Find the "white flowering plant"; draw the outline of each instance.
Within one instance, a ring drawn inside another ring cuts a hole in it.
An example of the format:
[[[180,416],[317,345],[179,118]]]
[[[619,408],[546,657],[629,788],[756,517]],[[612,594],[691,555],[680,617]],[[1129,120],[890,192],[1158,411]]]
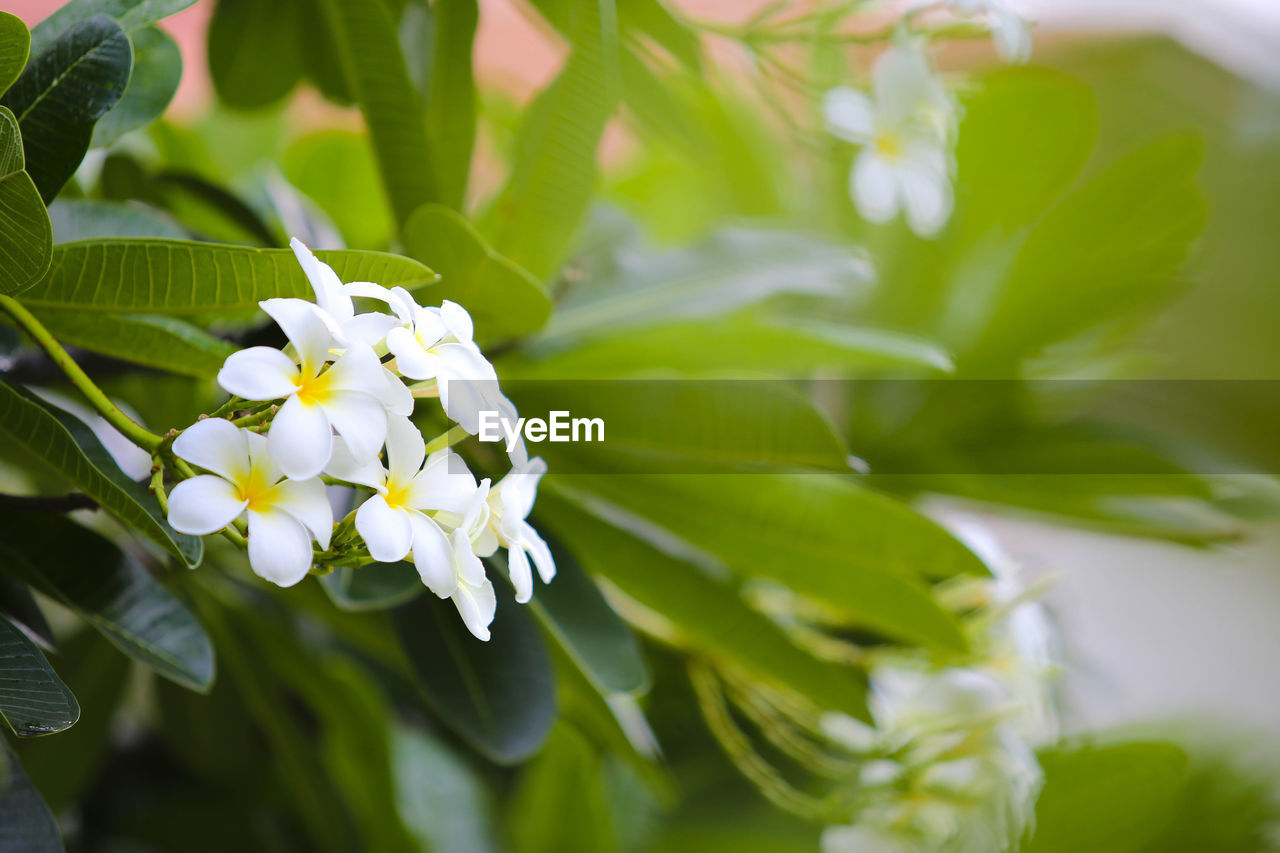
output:
[[[1224,492],[1193,466],[1231,445],[1106,407],[1100,383],[1154,357],[1133,338],[1177,291],[1204,218],[1196,142],[1145,114],[1140,146],[1079,77],[1030,63],[1034,26],[1013,1],[769,3],[745,16],[711,20],[666,0],[520,0],[535,29],[495,51],[508,6],[461,0],[215,0],[171,25],[202,27],[210,93],[165,112],[193,55],[163,22],[193,0],[71,0],[38,22],[0,11],[0,711],[13,736],[0,751],[0,850],[129,849],[332,851],[958,851],[1088,849],[1092,837],[1139,838],[1123,850],[1152,853],[1184,835],[1208,850],[1221,837],[1185,750],[1168,742],[1077,748],[1055,684],[1072,666],[1039,565],[1023,565],[996,545],[973,505],[1198,546],[1238,536],[1275,503],[1265,489]],[[557,415],[599,428],[556,438]],[[535,41],[564,62],[537,67]],[[1113,775],[1134,807],[1113,808]]]

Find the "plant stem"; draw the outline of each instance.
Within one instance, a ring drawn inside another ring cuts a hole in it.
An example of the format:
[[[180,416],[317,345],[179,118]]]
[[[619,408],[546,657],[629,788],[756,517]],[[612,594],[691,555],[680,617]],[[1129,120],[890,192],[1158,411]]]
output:
[[[428,455],[432,453],[454,445],[466,439],[470,435],[462,426],[455,426],[446,432],[436,436],[426,445],[425,451]]]
[[[143,428],[112,403],[96,384],[92,381],[40,321],[15,299],[6,295],[0,295],[0,305],[37,343],[99,413],[130,441],[148,451],[154,451],[163,441],[162,437]]]

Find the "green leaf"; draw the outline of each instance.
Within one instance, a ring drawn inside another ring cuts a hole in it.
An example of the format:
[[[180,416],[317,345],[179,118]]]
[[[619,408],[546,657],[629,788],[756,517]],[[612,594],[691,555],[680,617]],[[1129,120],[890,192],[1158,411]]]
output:
[[[301,0],[218,0],[207,33],[207,50],[210,75],[219,98],[228,105],[242,109],[259,108],[281,99],[291,91],[303,76],[302,45],[300,35],[306,15],[312,14]]]
[[[322,12],[337,50],[338,59],[367,124],[383,182],[397,223],[402,226],[413,211],[423,204],[435,200],[436,192],[423,106],[410,79],[397,37],[396,22],[384,0],[321,0]]]
[[[30,308],[74,309],[87,312],[141,312],[173,315],[256,310],[258,301],[274,297],[314,298],[314,292],[290,249],[265,249],[184,241],[147,239],[104,239],[57,246],[48,276],[23,294],[22,302]],[[386,253],[342,250],[315,252],[345,281],[375,281],[388,287],[403,286],[411,290],[435,280],[435,274],[414,260]]]
[[[86,425],[69,414],[53,408],[22,389],[0,381],[0,431],[12,441],[68,479],[124,525],[140,532],[191,567],[198,565],[204,551],[200,538],[177,533],[170,528],[154,496],[142,485],[127,478]]]
[[[697,652],[719,662],[733,664],[761,680],[791,690],[820,708],[840,710],[868,721],[865,683],[855,671],[814,657],[794,644],[776,623],[746,605],[733,589],[713,578],[696,567],[596,518],[557,494],[539,496],[539,513],[587,570],[606,579],[625,596],[674,627],[680,641]]]
[[[56,642],[52,631],[39,606],[26,584],[0,573],[0,617],[7,617],[22,628],[44,648],[51,651],[56,650]]]
[[[111,541],[82,526],[52,514],[10,514],[0,518],[0,528],[5,534],[0,551],[16,575],[77,613],[126,654],[181,685],[202,692],[210,688],[214,675],[214,652],[207,634],[186,607]]]
[[[572,348],[534,362],[520,373],[559,379],[593,379],[664,370],[697,373],[719,371],[738,373],[756,372],[805,377],[822,368],[835,368],[844,373],[882,372],[891,369],[935,372],[952,370],[952,362],[943,348],[923,339],[890,331],[803,320],[774,319],[750,311],[721,317],[661,324],[592,339]],[[532,356],[539,358],[536,346]]]
[[[614,693],[634,694],[643,692],[649,684],[649,675],[634,634],[612,609],[597,586],[578,564],[571,551],[567,550],[553,537],[546,537],[557,566],[553,583],[540,586],[535,597],[528,605],[545,628],[597,690],[606,695]]]
[[[349,246],[356,248],[370,248],[389,245],[393,224],[385,193],[378,180],[376,162],[365,134],[336,129],[325,129],[303,136],[288,147],[283,156],[282,167],[288,180],[329,215]]]
[[[939,526],[896,501],[853,484],[849,476],[830,474],[742,474],[726,474],[556,478],[652,521],[697,548],[712,553],[741,576],[769,578],[819,602],[852,622],[896,639],[944,650],[961,651],[967,645],[955,618],[938,604],[920,577],[939,578],[960,574],[987,575],[987,570],[978,558]]]
[[[472,50],[478,18],[477,0],[437,0],[433,6],[435,39],[432,52],[432,66],[426,112],[427,130],[439,199],[451,208],[462,209],[476,131],[476,90],[472,67]]]
[[[784,381],[678,380],[569,381],[531,380],[504,381],[503,386],[524,417],[549,420],[552,411],[604,420],[604,441],[589,442],[541,443],[537,448],[555,471],[597,475],[610,472],[645,473],[660,471],[699,473],[751,470],[782,466],[848,471],[848,450],[827,420],[802,393]]]
[[[618,849],[602,774],[603,768],[600,756],[581,735],[563,723],[555,728],[541,753],[524,769],[512,800],[511,822],[512,853],[591,853]],[[571,813],[574,820],[563,819]]]
[[[6,618],[0,617],[0,716],[16,735],[23,737],[38,736],[62,731],[72,726],[80,717],[80,709],[73,694],[57,676],[34,643]]]
[[[551,666],[543,641],[530,615],[507,594],[499,594],[490,640],[482,643],[466,630],[452,602],[425,595],[392,611],[393,623],[405,655],[428,704],[446,725],[487,757],[500,764],[516,764],[536,752],[545,740],[555,717],[555,686]]]
[[[654,42],[689,69],[696,71],[701,67],[700,43],[698,35],[671,12],[661,0],[618,0],[617,7],[620,28],[625,36],[633,39],[638,35],[643,35]]]
[[[95,147],[107,146],[129,131],[145,126],[161,116],[176,93],[183,70],[182,55],[177,43],[160,28],[149,26],[130,33],[134,56],[133,69],[127,89],[119,102],[99,120],[94,130],[91,145]]]
[[[538,281],[528,272],[495,252],[468,221],[452,210],[441,205],[426,205],[416,210],[403,227],[403,237],[407,254],[431,265],[441,276],[441,282],[427,293],[434,299],[450,299],[463,305],[472,316],[479,336],[490,340],[527,334],[541,327],[551,313],[551,302]]]
[[[24,167],[24,156],[19,126],[13,114],[6,107],[0,107],[0,293],[18,292],[41,277],[49,267],[53,241],[51,224],[38,190]]]
[[[59,243],[106,238],[134,237],[180,239],[186,236],[182,229],[164,214],[139,203],[125,203],[83,199],[57,199],[49,207],[49,216],[52,223],[54,243]]]
[[[68,28],[32,59],[21,76],[3,97],[3,104],[11,109],[19,122],[29,165],[28,170],[46,203],[53,198],[77,169],[90,144],[95,122],[118,103],[128,84],[133,61],[131,44],[124,30],[111,18],[99,15]]]
[[[483,781],[461,758],[437,740],[418,730],[394,723],[391,729],[393,767],[398,806],[402,821],[424,848],[452,853],[494,853],[498,848],[493,835],[497,825]]]
[[[487,217],[484,230],[501,252],[544,281],[558,269],[572,245],[595,192],[596,154],[606,123],[614,111],[619,96],[617,23],[613,0],[575,0],[562,28],[573,49],[561,73],[528,108],[517,138],[511,176]]]
[[[72,311],[40,311],[40,319],[56,338],[67,344],[122,360],[182,375],[205,379],[213,379],[235,347],[199,328],[174,317],[142,315],[97,314],[87,315]]]
[[[1150,742],[1070,749],[1060,747],[1039,755],[1046,779],[1037,805],[1034,836],[1021,848],[1028,853],[1064,853],[1087,850],[1099,853],[1136,853],[1158,834],[1164,824],[1170,820],[1187,775],[1188,757],[1182,749],[1170,743]]]
[[[836,244],[802,233],[754,228],[726,228],[693,248],[659,252],[644,243],[629,222],[601,224],[617,233],[603,236],[603,249],[587,256],[582,283],[571,291],[542,334],[547,346],[564,347],[583,338],[609,335],[624,327],[636,327],[719,314],[748,306],[782,294],[813,296],[847,297],[870,283],[871,269],[862,253],[853,247]]]
[[[4,93],[20,75],[27,62],[31,38],[30,34],[22,19],[8,12],[0,11],[0,96]]]
[[[190,7],[196,0],[69,0],[37,25],[32,32],[32,53],[39,53],[59,35],[76,23],[98,15],[106,15],[115,19],[129,34]]]
[[[130,661],[92,631],[81,631],[61,648],[58,658],[60,673],[74,692],[81,707],[81,718],[75,726],[56,737],[24,740],[18,745],[21,761],[29,776],[52,810],[59,813],[74,803],[94,780],[110,747],[116,710],[130,683]]]
[[[56,821],[45,803],[22,769],[12,751],[7,744],[0,744],[0,849],[25,853],[61,853],[64,849]]]
[[[413,564],[408,562],[392,563],[374,563],[358,568],[342,567],[320,578],[320,583],[335,605],[344,610],[353,611],[383,610],[401,605],[417,597],[424,589],[422,581]]]

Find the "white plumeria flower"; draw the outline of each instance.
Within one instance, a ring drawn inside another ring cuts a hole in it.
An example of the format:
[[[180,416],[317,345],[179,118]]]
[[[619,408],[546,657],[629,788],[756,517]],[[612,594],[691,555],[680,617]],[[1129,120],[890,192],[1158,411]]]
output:
[[[474,327],[471,317],[461,305],[445,299],[438,308],[419,306],[404,288],[397,287],[390,290],[390,304],[403,324],[387,333],[386,342],[389,351],[395,355],[397,368],[401,375],[414,380],[436,380],[441,404],[447,416],[473,435],[479,433],[480,411],[494,411],[513,424],[516,419],[516,407],[500,392],[496,371],[473,341]],[[522,465],[528,461],[527,450],[522,436],[510,453],[513,464]]]
[[[424,466],[425,442],[419,430],[406,418],[396,417],[388,423],[386,468],[377,460],[360,463],[351,454],[343,440],[337,442],[325,472],[339,479],[374,489],[376,494],[364,502],[356,512],[355,525],[374,559],[381,562],[396,562],[411,554],[423,582],[443,597],[452,593],[455,580],[453,548],[448,535],[427,512],[442,510],[464,513],[477,488],[474,478],[465,469],[450,449],[433,453]]]
[[[533,590],[530,556],[544,583],[551,583],[556,571],[554,560],[545,541],[526,520],[535,502],[538,482],[548,468],[542,458],[534,458],[524,466],[514,468],[488,493],[489,527],[495,535],[497,543],[508,550],[508,567],[518,603],[526,603],[532,598]]]
[[[438,596],[451,598],[468,628],[477,638],[488,641],[490,635],[488,628],[496,613],[496,597],[492,583],[485,574],[481,558],[490,556],[498,549],[497,537],[489,526],[490,510],[487,499],[490,491],[490,480],[486,478],[475,486],[465,506],[457,512],[447,510],[436,513],[436,521],[451,529],[449,536],[453,557],[451,578],[441,578],[439,587],[431,586]]]
[[[290,244],[316,295],[315,311],[330,333],[337,347],[343,350],[358,343],[375,348],[383,342],[388,332],[399,323],[396,317],[385,314],[373,312],[356,314],[352,297],[360,296],[389,301],[386,288],[370,282],[356,282],[343,284],[332,268],[320,260],[297,238],[292,238]]]
[[[912,853],[914,848],[907,842],[887,831],[872,827],[850,825],[848,826],[830,826],[824,829],[821,838],[821,853]]]
[[[1024,63],[1029,60],[1032,50],[1031,22],[1019,13],[1005,0],[951,0],[950,7],[957,14],[968,17],[982,16],[986,19],[997,55],[1007,62]]]
[[[174,454],[212,473],[182,481],[168,496],[168,521],[177,532],[205,536],[221,530],[243,515],[248,515],[248,555],[252,570],[266,580],[286,588],[305,578],[312,564],[312,537],[327,550],[333,526],[332,512],[321,480],[287,480],[270,455],[266,437],[236,427],[227,420],[210,418],[194,424],[179,435],[173,443]]]
[[[270,453],[290,479],[307,479],[320,473],[331,457],[334,429],[345,439],[352,454],[363,462],[375,458],[386,437],[387,413],[409,415],[414,401],[400,382],[389,383],[386,372],[372,349],[363,345],[351,346],[326,369],[332,336],[311,305],[303,300],[278,298],[262,301],[259,306],[277,322],[297,352],[298,362],[282,351],[258,345],[229,355],[217,377],[220,385],[230,393],[251,401],[286,400],[272,421],[268,435]]]
[[[949,140],[955,120],[955,106],[920,50],[908,47],[892,47],[877,57],[872,67],[872,95],[844,86],[828,91],[823,105],[828,129],[841,139],[864,147],[855,160],[850,177],[850,194],[860,213],[870,222],[885,223],[904,210],[909,227],[922,237],[935,235],[949,219],[953,207]]]

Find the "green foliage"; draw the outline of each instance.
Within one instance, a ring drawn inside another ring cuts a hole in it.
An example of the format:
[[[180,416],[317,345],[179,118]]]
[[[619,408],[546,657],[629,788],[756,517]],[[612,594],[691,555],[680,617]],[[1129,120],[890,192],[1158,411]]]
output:
[[[49,216],[52,222],[54,242],[62,243],[111,237],[142,237],[180,239],[185,236],[181,228],[158,212],[139,204],[79,199],[59,199],[49,206]]]
[[[511,849],[516,853],[588,853],[616,848],[615,833],[608,810],[600,757],[580,734],[562,724],[554,730],[542,752],[524,770],[512,804],[514,829]],[[563,816],[570,813],[576,815],[573,821],[564,821]]]
[[[21,73],[26,63],[30,46],[30,33],[20,18],[8,12],[0,12],[0,95],[5,92]]]
[[[53,408],[24,390],[0,381],[0,430],[8,439],[72,483],[128,528],[140,532],[192,568],[198,565],[204,552],[200,538],[177,533],[170,528],[156,499],[146,488],[126,477],[87,426],[69,414]]]
[[[423,593],[423,585],[415,567],[412,563],[402,561],[397,563],[376,563],[356,569],[349,567],[340,567],[321,579],[321,583],[334,604],[342,609],[356,612],[387,609],[410,601]]]
[[[155,314],[182,315],[256,310],[258,301],[274,297],[313,298],[313,291],[290,249],[263,250],[246,247],[156,239],[108,239],[67,244],[57,247],[49,274],[37,285],[23,293],[23,303],[34,309],[75,310],[83,312],[143,312]],[[383,253],[341,250],[316,253],[345,281],[376,280],[388,286],[403,286],[412,290],[434,280],[434,274],[424,266],[407,258]]]
[[[58,35],[47,47],[36,53],[22,74],[0,101],[13,112],[21,128],[30,174],[46,203],[54,198],[76,170],[89,147],[95,123],[119,102],[128,85],[134,56],[128,36],[117,22],[101,14],[75,25]]]
[[[6,570],[74,611],[126,654],[190,690],[208,691],[214,676],[214,653],[210,640],[188,609],[132,559],[106,538],[69,521],[51,515],[11,513],[0,520],[6,544],[0,547]]]
[[[26,169],[19,125],[12,113],[5,107],[0,106],[0,259],[0,294],[20,291],[41,277],[48,268],[51,258],[53,237],[51,224],[38,190]]]
[[[69,728],[80,718],[80,708],[74,695],[54,672],[39,649],[8,619],[0,617],[0,716],[15,734],[24,737],[52,734]]]
[[[75,310],[55,311],[42,312],[41,318],[48,329],[65,342],[86,350],[141,365],[197,378],[213,379],[234,347],[199,328],[174,317],[119,314],[87,315]]]
[[[0,787],[0,848],[27,851],[34,853],[61,853],[63,848],[56,821],[38,792],[17,762],[7,744],[0,745]]]
[[[78,23],[98,15],[106,15],[115,19],[129,34],[177,13],[192,5],[196,0],[69,0],[37,25],[32,33],[32,54],[43,50],[63,32]]]
[[[444,204],[456,209],[462,208],[476,132],[477,100],[471,57],[478,17],[477,0],[437,0],[432,9],[435,38],[431,53],[431,68],[426,111],[427,130],[439,199]]]
[[[126,133],[145,126],[160,117],[176,93],[182,72],[182,56],[177,44],[167,33],[155,26],[148,26],[131,31],[129,35],[133,50],[133,68],[128,86],[119,102],[97,122],[92,139],[92,147],[106,147]]]
[[[282,167],[289,181],[328,214],[351,248],[380,248],[388,245],[393,225],[385,194],[379,182],[376,163],[367,139],[361,135],[342,130],[328,129],[303,136],[290,145],[282,156]],[[333,168],[339,162],[343,168]]]
[[[293,0],[219,0],[214,9],[207,36],[209,72],[219,98],[228,105],[243,109],[258,108],[274,102],[288,94],[301,79],[303,72],[302,45],[296,36],[308,11],[304,3]]]

